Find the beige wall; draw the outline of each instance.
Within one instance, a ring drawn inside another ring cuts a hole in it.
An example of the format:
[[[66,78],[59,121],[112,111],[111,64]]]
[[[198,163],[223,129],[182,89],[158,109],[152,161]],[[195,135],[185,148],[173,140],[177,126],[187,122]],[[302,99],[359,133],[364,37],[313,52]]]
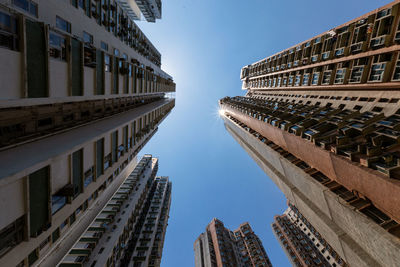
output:
[[[85,67],[84,68],[84,96],[93,96],[95,91],[95,68]]]
[[[49,63],[49,85],[51,89],[50,91],[49,89],[50,95],[48,96],[53,97],[65,97],[69,96],[68,83],[68,66],[67,62],[63,62],[63,61],[50,58]]]
[[[20,179],[12,183],[7,185],[0,188],[0,210],[4,213],[0,217],[0,230],[14,221],[18,218],[25,214],[25,202],[24,179]]]
[[[54,158],[51,162],[51,166],[50,170],[52,179],[51,182],[52,182],[52,186],[51,191],[53,195],[55,193],[71,181],[70,176],[70,158],[69,154],[64,154]]]
[[[21,53],[14,51],[2,48],[0,48],[0,60],[2,64],[0,64],[0,81],[1,89],[0,100],[3,100],[15,98],[20,98],[22,90],[22,78],[21,74],[22,72],[21,57]]]

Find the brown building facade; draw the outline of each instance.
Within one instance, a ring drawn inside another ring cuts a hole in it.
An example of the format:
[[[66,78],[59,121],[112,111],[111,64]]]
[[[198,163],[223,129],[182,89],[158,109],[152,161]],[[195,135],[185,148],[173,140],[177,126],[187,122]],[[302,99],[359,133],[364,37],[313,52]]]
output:
[[[398,72],[399,42],[399,1],[394,2],[283,51],[243,68],[241,75],[246,96],[227,97],[220,100],[221,113],[227,129],[232,135],[255,160],[320,234],[349,266],[395,266],[399,262],[400,238],[400,187],[399,176],[400,162],[399,128],[400,117]]]
[[[233,231],[230,230],[225,227],[222,221],[215,218],[206,226],[206,232],[202,233],[194,243],[195,259],[195,267],[220,267],[227,266],[231,267],[258,266],[272,266],[260,240],[255,234],[248,223],[241,224],[239,228]]]

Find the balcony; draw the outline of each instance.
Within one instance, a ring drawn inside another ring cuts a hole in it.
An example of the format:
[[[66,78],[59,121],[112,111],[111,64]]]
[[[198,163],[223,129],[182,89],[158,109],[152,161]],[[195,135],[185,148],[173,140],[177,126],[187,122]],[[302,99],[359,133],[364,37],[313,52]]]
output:
[[[322,53],[322,60],[327,60],[331,58],[331,51],[327,51],[327,52]]]
[[[370,43],[370,47],[374,49],[379,48],[385,45],[385,42],[388,37],[388,35],[384,35],[382,36],[376,37],[371,39]]]

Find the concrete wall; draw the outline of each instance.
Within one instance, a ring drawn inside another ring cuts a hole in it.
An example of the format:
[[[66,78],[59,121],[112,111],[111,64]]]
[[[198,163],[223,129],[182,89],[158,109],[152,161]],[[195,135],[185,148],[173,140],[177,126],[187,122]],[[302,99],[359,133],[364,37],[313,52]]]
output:
[[[95,69],[93,68],[88,67],[84,67],[84,96],[93,96],[95,91]]]

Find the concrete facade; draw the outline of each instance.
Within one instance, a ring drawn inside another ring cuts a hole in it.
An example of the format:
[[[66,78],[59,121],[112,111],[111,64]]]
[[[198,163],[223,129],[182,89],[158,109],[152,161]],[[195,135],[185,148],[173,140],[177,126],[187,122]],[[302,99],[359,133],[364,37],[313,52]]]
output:
[[[161,69],[161,55],[139,28],[129,17],[122,4],[116,1],[37,1],[25,0],[17,2],[10,0],[1,0],[0,5],[0,15],[4,21],[10,21],[9,25],[0,25],[4,42],[0,46],[0,57],[5,64],[0,79],[4,85],[0,98],[0,147],[6,146],[48,133],[70,128],[72,120],[77,125],[128,110],[148,102],[157,101],[168,93],[175,92],[175,84],[170,76]],[[32,3],[26,6],[18,3]]]
[[[77,197],[71,200],[70,204],[66,203],[63,207],[51,216],[51,227],[35,238],[27,237],[26,241],[15,247],[0,259],[0,263],[4,264],[24,262],[24,258],[42,243],[48,240],[52,233],[60,231],[60,236],[68,234],[70,222],[65,227],[65,220],[78,210],[82,210],[76,217],[76,221],[84,214],[84,218],[93,218],[96,209],[92,207],[96,196],[100,199],[106,199],[112,195],[107,194],[103,195],[103,191],[112,185],[115,191],[117,187],[113,184],[120,184],[129,173],[135,165],[135,157],[140,150],[156,132],[158,125],[169,113],[173,105],[173,101],[167,100],[135,110],[57,135],[1,152],[0,157],[4,159],[4,164],[9,164],[10,168],[3,168],[0,181],[0,189],[2,193],[1,206],[6,210],[11,210],[6,216],[2,216],[0,221],[2,230],[19,217],[29,215],[29,198],[25,192],[31,173],[46,167],[50,167],[50,189],[49,196],[55,196],[67,185],[73,183],[71,176],[72,168],[70,164],[72,155],[76,151],[83,150],[83,168],[84,172],[97,165],[96,160],[96,141],[103,140],[103,156],[105,164],[110,164],[101,175],[93,176],[93,181],[84,187],[83,192]],[[53,257],[60,259],[60,253],[49,253],[49,249],[57,250],[61,247],[65,253],[68,246],[65,242],[60,245],[55,239],[46,247],[35,252],[40,258],[45,256],[49,260]],[[116,162],[112,163],[109,158],[112,148],[112,133],[117,133],[118,139],[117,147],[124,148]],[[138,133],[144,128],[146,124],[158,120],[158,122],[138,137]],[[128,129],[128,143],[125,143],[125,129]],[[79,230],[84,231],[84,224],[79,223]],[[139,127],[139,120],[144,124]],[[87,210],[83,210],[83,204]],[[105,204],[104,200],[100,203]],[[38,154],[40,150],[44,151]]]
[[[158,159],[145,155],[133,171],[126,179],[95,218],[61,261],[58,266],[91,266],[95,264],[101,266],[160,266],[162,249],[168,218],[170,202],[171,183],[168,181],[168,177],[156,177],[158,166]],[[140,251],[135,253],[135,249]],[[138,252],[142,256],[137,256]]]
[[[3,86],[0,95],[0,158],[4,161],[0,173],[0,208],[5,212],[0,218],[0,266],[55,266],[67,253],[108,202],[137,166],[137,155],[157,131],[159,125],[175,106],[175,99],[166,95],[175,92],[175,84],[170,76],[161,69],[161,55],[135,23],[122,1],[20,0],[0,0],[0,58],[2,63],[0,81]],[[156,252],[147,258],[158,267],[161,257],[164,229],[152,244],[151,250]],[[157,222],[161,228],[166,222],[166,208],[160,208],[163,214]],[[103,259],[103,263],[115,263],[115,256]],[[131,8],[139,14],[139,6]],[[115,245],[119,240],[112,239]]]

